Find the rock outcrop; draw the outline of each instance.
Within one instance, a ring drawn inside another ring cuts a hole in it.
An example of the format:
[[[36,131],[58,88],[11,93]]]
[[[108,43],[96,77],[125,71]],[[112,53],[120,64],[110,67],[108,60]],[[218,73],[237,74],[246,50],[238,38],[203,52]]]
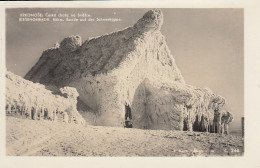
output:
[[[123,30],[105,35],[100,37],[88,39],[81,45],[81,38],[77,36],[72,36],[62,41],[59,48],[54,48],[44,51],[36,65],[26,74],[25,78],[34,82],[38,82],[51,87],[59,87],[70,86],[76,88],[79,94],[80,107],[88,107],[96,120],[92,122],[97,125],[116,126],[122,126],[122,122],[126,119],[125,112],[126,106],[130,107],[131,115],[131,119],[135,128],[151,129],[165,129],[186,130],[220,132],[222,109],[225,104],[225,98],[215,94],[209,88],[199,88],[192,86],[186,84],[177,66],[173,57],[168,48],[164,37],[160,31],[163,21],[163,16],[160,10],[155,9],[147,12],[134,26]]]
[[[68,87],[60,88],[60,91],[56,91],[57,94],[53,94],[53,92],[46,89],[44,85],[28,81],[12,73],[7,71],[6,74],[6,112],[9,114],[15,113],[18,115],[23,115],[30,118],[35,119],[44,119],[48,120],[66,122],[80,124],[84,125],[85,121],[78,112],[76,107],[77,103],[78,91],[74,88]]]

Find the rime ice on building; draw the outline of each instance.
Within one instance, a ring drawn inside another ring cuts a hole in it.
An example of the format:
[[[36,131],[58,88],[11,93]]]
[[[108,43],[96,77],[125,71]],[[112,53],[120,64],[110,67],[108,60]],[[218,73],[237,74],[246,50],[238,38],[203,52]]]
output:
[[[66,38],[61,42],[59,47],[54,48],[44,51],[41,57],[35,66],[26,74],[25,78],[34,82],[38,82],[50,87],[54,86],[59,88],[66,86],[75,87],[79,93],[78,106],[78,110],[89,109],[96,119],[84,118],[97,125],[112,126],[121,126],[125,119],[126,105],[130,108],[133,126],[134,128],[149,129],[158,129],[221,132],[221,125],[223,129],[221,119],[227,112],[223,110],[226,102],[224,98],[215,94],[209,88],[199,88],[186,84],[168,48],[164,37],[160,31],[163,21],[163,16],[161,11],[156,9],[147,12],[136,24],[123,30],[95,38],[90,39],[82,43],[80,36],[73,36]]]
[[[45,88],[45,86],[41,84],[28,81],[19,76],[7,71],[6,74],[6,111],[7,115],[15,115],[34,120],[48,120],[61,122],[72,123],[80,124],[85,125],[85,121],[82,117],[78,112],[76,107],[77,101],[78,93],[75,88],[67,87],[61,88],[56,91],[57,94],[53,94],[53,92]]]

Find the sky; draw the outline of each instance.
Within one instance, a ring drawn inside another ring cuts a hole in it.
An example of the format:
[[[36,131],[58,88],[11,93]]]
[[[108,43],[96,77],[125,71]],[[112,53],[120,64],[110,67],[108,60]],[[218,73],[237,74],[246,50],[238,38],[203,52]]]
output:
[[[166,38],[167,44],[187,84],[200,87],[208,87],[216,93],[221,95],[227,99],[227,106],[230,112],[234,114],[234,120],[230,127],[233,129],[240,129],[241,117],[244,116],[244,16],[243,9],[233,9],[231,8],[219,9],[210,8],[206,9],[200,8],[195,9],[175,8],[168,9],[162,9],[164,16],[164,22],[161,31]],[[6,9],[6,65],[8,70],[18,75],[23,76],[35,65],[44,50],[54,46],[57,41],[59,42],[64,38],[73,35],[80,35],[84,41],[91,37],[95,37],[126,28],[135,24],[138,19],[149,9],[97,9],[75,9],[62,9],[50,8],[42,9],[38,8],[30,9]],[[19,22],[18,18],[21,13],[34,13],[36,12],[44,13],[77,14],[86,14],[91,15],[91,18],[119,18],[123,21],[115,22],[49,22]]]

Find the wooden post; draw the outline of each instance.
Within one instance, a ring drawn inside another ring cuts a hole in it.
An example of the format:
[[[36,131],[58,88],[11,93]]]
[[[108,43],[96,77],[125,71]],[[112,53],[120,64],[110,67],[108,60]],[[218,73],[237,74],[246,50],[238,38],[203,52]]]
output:
[[[244,138],[244,117],[242,117],[241,120],[242,131],[242,135]]]

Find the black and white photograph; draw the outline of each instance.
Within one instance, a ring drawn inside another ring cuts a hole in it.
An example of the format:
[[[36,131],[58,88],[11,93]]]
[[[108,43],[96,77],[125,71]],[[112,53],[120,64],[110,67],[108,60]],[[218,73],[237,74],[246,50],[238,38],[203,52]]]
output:
[[[245,56],[245,35],[246,23],[245,14],[246,10],[242,7],[232,8],[208,8],[146,7],[135,8],[130,6],[105,8],[101,7],[52,7],[37,6],[33,7],[6,7],[4,11],[5,21],[5,56],[4,93],[5,157],[22,157],[27,156],[41,158],[101,158],[105,157],[150,158],[165,157],[173,159],[182,158],[200,159],[207,158],[244,158],[247,151],[246,147],[247,131],[246,123],[250,120],[245,110],[246,105],[245,78],[248,59]]]
[[[18,9],[6,9],[6,87],[7,155],[64,156],[214,156],[243,155],[244,148],[243,137],[243,24],[243,9],[87,9],[30,9],[20,8]]]

